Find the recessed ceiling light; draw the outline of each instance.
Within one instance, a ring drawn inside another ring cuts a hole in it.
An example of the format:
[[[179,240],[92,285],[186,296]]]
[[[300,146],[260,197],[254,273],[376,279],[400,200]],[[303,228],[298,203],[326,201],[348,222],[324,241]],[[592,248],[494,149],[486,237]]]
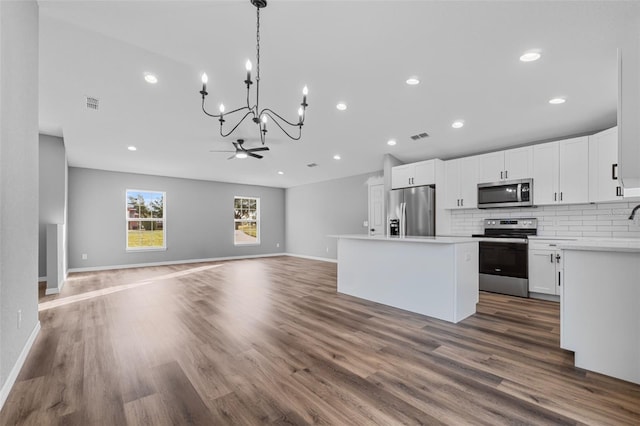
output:
[[[395,141],[397,140],[391,139],[387,141],[387,144],[390,146],[395,146],[397,142]]]
[[[336,105],[336,108],[341,111],[343,111],[347,109],[347,105],[346,104],[341,102]]]
[[[551,104],[562,104],[566,102],[566,99],[562,98],[558,97],[560,98],[554,98],[549,100],[548,102]]]
[[[407,85],[416,85],[420,83],[420,80],[416,77],[411,77],[407,79],[406,82]]]
[[[460,120],[456,120],[458,121],[454,121],[451,125],[452,128],[457,128],[455,129],[462,128],[464,125],[464,121]]]
[[[540,52],[535,51],[531,51],[531,52],[524,53],[524,54],[520,56],[520,61],[525,62],[530,62],[538,60],[541,56]]]
[[[278,171],[277,174],[280,175],[284,175],[284,172],[282,171]]]
[[[157,77],[153,74],[149,73],[145,73],[144,77],[145,81],[151,84],[156,84],[158,81]]]
[[[130,151],[135,151],[138,149],[134,146],[128,146],[127,150],[128,149]]]
[[[336,160],[340,160],[341,158],[341,156],[337,154],[333,156],[333,159]]]

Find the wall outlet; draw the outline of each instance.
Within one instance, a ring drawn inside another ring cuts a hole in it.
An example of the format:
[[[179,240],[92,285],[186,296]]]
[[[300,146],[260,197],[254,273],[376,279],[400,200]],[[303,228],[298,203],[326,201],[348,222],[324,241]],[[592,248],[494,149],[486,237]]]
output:
[[[369,225],[368,221],[363,221],[363,227],[368,227]]]
[[[330,248],[326,247],[326,253],[329,253],[329,249]]]
[[[22,316],[22,310],[20,309],[18,309],[17,314],[17,329],[19,329],[21,328]]]
[[[84,252],[81,256],[82,260],[86,260],[88,259],[88,255],[85,253]]]
[[[276,247],[279,248],[280,247],[280,243],[276,243]]]

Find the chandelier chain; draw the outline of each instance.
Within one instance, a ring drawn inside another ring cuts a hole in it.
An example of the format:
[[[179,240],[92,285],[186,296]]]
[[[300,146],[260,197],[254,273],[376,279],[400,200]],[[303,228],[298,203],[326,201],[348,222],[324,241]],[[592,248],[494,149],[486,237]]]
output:
[[[259,81],[260,79],[260,8],[258,7],[256,8],[257,12],[257,24],[256,41],[257,39],[256,49],[257,55],[256,53],[257,63],[257,71],[256,80]]]

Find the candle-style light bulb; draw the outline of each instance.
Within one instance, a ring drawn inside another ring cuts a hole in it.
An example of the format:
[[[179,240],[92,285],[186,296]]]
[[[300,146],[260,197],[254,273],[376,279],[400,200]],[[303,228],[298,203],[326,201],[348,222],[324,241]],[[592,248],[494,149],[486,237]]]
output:
[[[245,67],[247,72],[247,76],[246,81],[249,82],[251,81],[251,76],[252,64],[250,60],[247,60]]]
[[[302,92],[303,92],[303,105],[306,105],[306,101],[308,93],[308,87],[305,85]]]
[[[201,78],[203,86],[202,87],[202,92],[206,92],[207,83],[208,81],[208,77],[206,73],[203,73]]]
[[[304,111],[302,107],[301,106],[298,110],[299,118],[299,123],[302,123],[304,115]]]
[[[225,108],[224,104],[221,103],[219,107],[220,114],[223,114],[225,112]]]
[[[268,121],[268,117],[265,115],[263,115],[262,118],[262,123],[266,125],[267,121]]]

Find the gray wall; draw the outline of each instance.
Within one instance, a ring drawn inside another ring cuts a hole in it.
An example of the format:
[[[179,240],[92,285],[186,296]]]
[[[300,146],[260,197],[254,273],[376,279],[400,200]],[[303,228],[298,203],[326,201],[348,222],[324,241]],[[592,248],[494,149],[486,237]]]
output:
[[[86,268],[237,256],[259,255],[285,252],[285,230],[284,189],[124,173],[69,167],[68,228],[69,269]],[[125,193],[127,189],[165,191],[166,195],[166,251],[126,252]],[[233,201],[235,195],[242,196],[261,197],[261,244],[257,246],[233,246]],[[87,260],[80,259],[83,253],[87,254]]]
[[[46,263],[46,225],[52,223],[65,223],[67,184],[67,162],[64,143],[61,138],[52,136],[40,135],[39,140],[39,261],[38,274],[41,278],[47,276]]]
[[[36,1],[24,1],[18,2],[0,1],[0,323],[0,396],[5,397],[11,383],[7,378],[17,365],[19,358],[38,322],[37,300],[38,242],[38,9]],[[18,310],[22,311],[22,321],[18,328]],[[5,399],[0,398],[0,406]]]
[[[337,234],[366,234],[369,230],[363,226],[363,222],[368,220],[368,179],[377,176],[382,176],[382,172],[360,175],[290,188],[286,189],[286,242],[287,252],[292,254],[333,259],[337,258],[336,248],[337,244],[336,239],[327,236]]]

